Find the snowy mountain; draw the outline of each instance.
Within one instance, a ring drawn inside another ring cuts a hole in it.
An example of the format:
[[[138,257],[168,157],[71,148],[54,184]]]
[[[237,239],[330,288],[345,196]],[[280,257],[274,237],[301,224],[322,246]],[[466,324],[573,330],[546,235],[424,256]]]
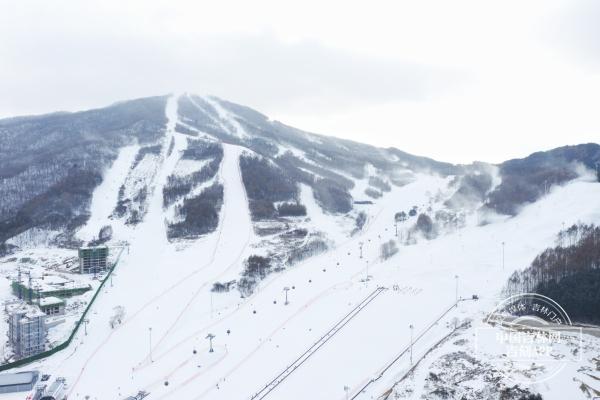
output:
[[[581,397],[580,382],[599,390],[594,365],[600,342],[588,335],[582,357],[569,361],[568,374],[544,384],[513,386],[507,376],[529,373],[513,366],[505,370],[483,363],[497,348],[475,348],[473,333],[500,298],[511,273],[528,266],[537,254],[554,244],[554,236],[567,224],[600,222],[600,185],[593,169],[600,160],[600,145],[592,143],[565,147],[494,165],[482,162],[459,165],[298,130],[243,106],[213,97],[182,94],[125,101],[102,109],[0,120],[0,264],[5,276],[14,276],[17,268],[44,268],[49,262],[64,263],[79,246],[101,244],[128,250],[122,253],[109,287],[102,288],[86,325],[87,335],[79,330],[70,348],[21,369],[36,368],[67,379],[70,398],[120,399],[144,389],[151,399],[228,399],[459,398],[514,398],[534,392],[556,399]],[[435,382],[449,380],[441,372],[457,364],[468,378],[455,380],[453,392]],[[414,357],[436,373],[434,378],[411,363],[405,350],[413,331],[415,327]],[[110,327],[115,308],[125,310],[122,323]],[[3,301],[12,297],[8,283],[0,292]],[[208,334],[214,334],[214,352],[209,352]],[[69,333],[73,321],[68,319],[60,332]],[[456,302],[476,294],[480,300]],[[563,357],[568,357],[571,348],[565,344]]]

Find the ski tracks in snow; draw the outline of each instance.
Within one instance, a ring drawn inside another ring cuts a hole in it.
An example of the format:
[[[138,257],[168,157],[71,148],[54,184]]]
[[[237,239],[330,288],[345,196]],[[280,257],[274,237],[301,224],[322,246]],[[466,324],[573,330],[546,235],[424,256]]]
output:
[[[206,267],[224,265],[228,266],[222,270],[211,280],[205,279],[203,283],[195,290],[192,296],[153,348],[156,351],[168,337],[196,300],[209,284],[230,273],[233,268],[240,263],[242,257],[252,238],[252,228],[248,206],[247,196],[243,185],[239,163],[239,158],[243,149],[237,146],[224,144],[224,157],[221,169],[221,174],[224,187],[224,204],[221,214],[221,221],[219,229],[219,237],[210,261]]]

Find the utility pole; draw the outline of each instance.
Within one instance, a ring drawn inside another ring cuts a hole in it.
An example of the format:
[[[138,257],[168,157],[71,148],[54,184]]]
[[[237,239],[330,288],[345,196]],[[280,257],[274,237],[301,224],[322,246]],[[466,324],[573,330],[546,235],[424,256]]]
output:
[[[284,292],[285,290],[285,303],[283,304],[287,305],[289,304],[288,297],[288,292],[290,289],[290,288],[286,286],[286,287],[283,288]]]
[[[207,340],[208,338],[210,345],[209,353],[210,352],[214,352],[213,348],[212,341],[215,337],[215,335],[211,333],[209,333],[206,337]]]
[[[410,364],[412,367],[413,363],[413,333],[414,327],[411,323],[409,326],[410,330]]]
[[[360,243],[359,241],[359,246],[360,254],[359,258],[362,259],[363,257],[363,247],[364,243],[361,241]]]
[[[83,320],[84,326],[84,332],[87,337],[87,326],[89,322],[89,318],[88,320],[87,318]]]
[[[152,327],[149,327],[149,357],[151,362],[153,362],[152,355]]]

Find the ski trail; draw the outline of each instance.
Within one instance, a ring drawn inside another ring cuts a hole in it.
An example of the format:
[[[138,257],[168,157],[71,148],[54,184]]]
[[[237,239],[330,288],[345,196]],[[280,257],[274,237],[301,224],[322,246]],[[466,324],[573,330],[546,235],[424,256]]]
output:
[[[169,353],[192,340],[200,334],[205,332],[212,327],[234,316],[238,313],[251,307],[251,300],[258,296],[260,291],[256,290],[251,296],[247,297],[245,302],[239,307],[231,312],[203,327],[196,330],[186,337],[156,356],[155,360],[162,358]],[[380,218],[383,209],[379,209],[374,217],[370,218],[363,231],[357,235],[347,240],[338,246],[337,250],[350,249],[357,246],[360,238],[368,233],[372,224]],[[357,277],[364,274],[367,267],[363,267],[349,277],[342,279],[324,291],[307,303],[307,305],[330,290],[336,287],[350,282]],[[331,256],[332,250],[307,259],[295,265],[294,268],[298,269]],[[287,274],[274,274],[267,278],[266,282],[262,283],[261,290],[265,289],[285,278]],[[200,291],[207,284],[204,284],[194,295],[190,303],[196,298]],[[373,259],[373,265],[370,267],[373,268],[377,259]]]
[[[167,338],[199,296],[209,284],[221,278],[231,272],[234,267],[240,264],[241,259],[252,237],[252,227],[246,192],[242,180],[239,161],[243,148],[232,145],[223,144],[224,150],[224,156],[221,168],[221,179],[224,184],[224,204],[221,215],[218,243],[210,262],[211,266],[227,265],[223,270],[219,270],[212,280],[205,280],[195,291],[190,299],[178,314],[174,322],[169,326],[153,348],[153,350],[158,349]]]
[[[142,234],[137,236],[136,244],[138,248],[142,248],[144,252],[151,250],[161,250],[168,246],[165,221],[163,213],[163,199],[162,192],[167,182],[167,178],[172,174],[179,159],[180,153],[187,145],[187,141],[175,134],[175,127],[177,123],[177,102],[178,96],[173,96],[168,99],[165,112],[168,120],[166,127],[166,133],[161,152],[162,165],[155,179],[152,195],[145,220],[141,227]],[[174,149],[169,153],[169,148],[172,141],[174,141]]]
[[[131,246],[131,258],[139,257],[140,260],[144,260],[144,264],[149,266],[156,265],[153,261],[163,253],[168,244],[162,208],[163,200],[162,192],[168,177],[174,169],[181,152],[188,143],[182,138],[176,137],[175,128],[177,121],[177,95],[173,95],[168,99],[165,111],[167,121],[164,141],[161,152],[162,167],[156,177],[146,219],[142,223],[139,229],[140,233],[135,239]],[[84,363],[76,379],[70,387],[69,396],[73,393],[90,362],[117,331],[113,329],[106,337],[94,350]],[[172,141],[174,141],[174,149],[169,153],[169,148]]]
[[[95,189],[90,206],[90,218],[84,227],[82,227],[76,235],[83,240],[87,241],[92,240],[103,226],[111,224],[109,217],[113,211],[118,201],[119,189],[127,177],[130,168],[140,147],[138,143],[121,149],[118,156],[108,170],[104,172],[102,183]]]
[[[210,104],[217,112],[220,120],[227,121],[233,127],[235,131],[229,129],[221,124],[221,126],[233,136],[242,139],[250,137],[245,130],[235,118],[228,110],[224,109],[218,101],[213,98],[206,96],[208,97],[203,97],[203,100]]]

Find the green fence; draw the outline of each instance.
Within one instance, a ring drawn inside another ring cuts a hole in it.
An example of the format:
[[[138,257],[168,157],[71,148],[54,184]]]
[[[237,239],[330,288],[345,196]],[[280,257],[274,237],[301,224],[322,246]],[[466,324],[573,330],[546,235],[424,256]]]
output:
[[[60,351],[65,349],[70,345],[86,316],[107,280],[108,280],[119,262],[124,249],[123,247],[119,253],[117,259],[104,278],[101,282],[98,288],[80,318],[76,323],[74,328],[67,340],[59,345],[51,349],[41,353],[9,363],[0,366],[0,372],[25,365],[48,357]]]

